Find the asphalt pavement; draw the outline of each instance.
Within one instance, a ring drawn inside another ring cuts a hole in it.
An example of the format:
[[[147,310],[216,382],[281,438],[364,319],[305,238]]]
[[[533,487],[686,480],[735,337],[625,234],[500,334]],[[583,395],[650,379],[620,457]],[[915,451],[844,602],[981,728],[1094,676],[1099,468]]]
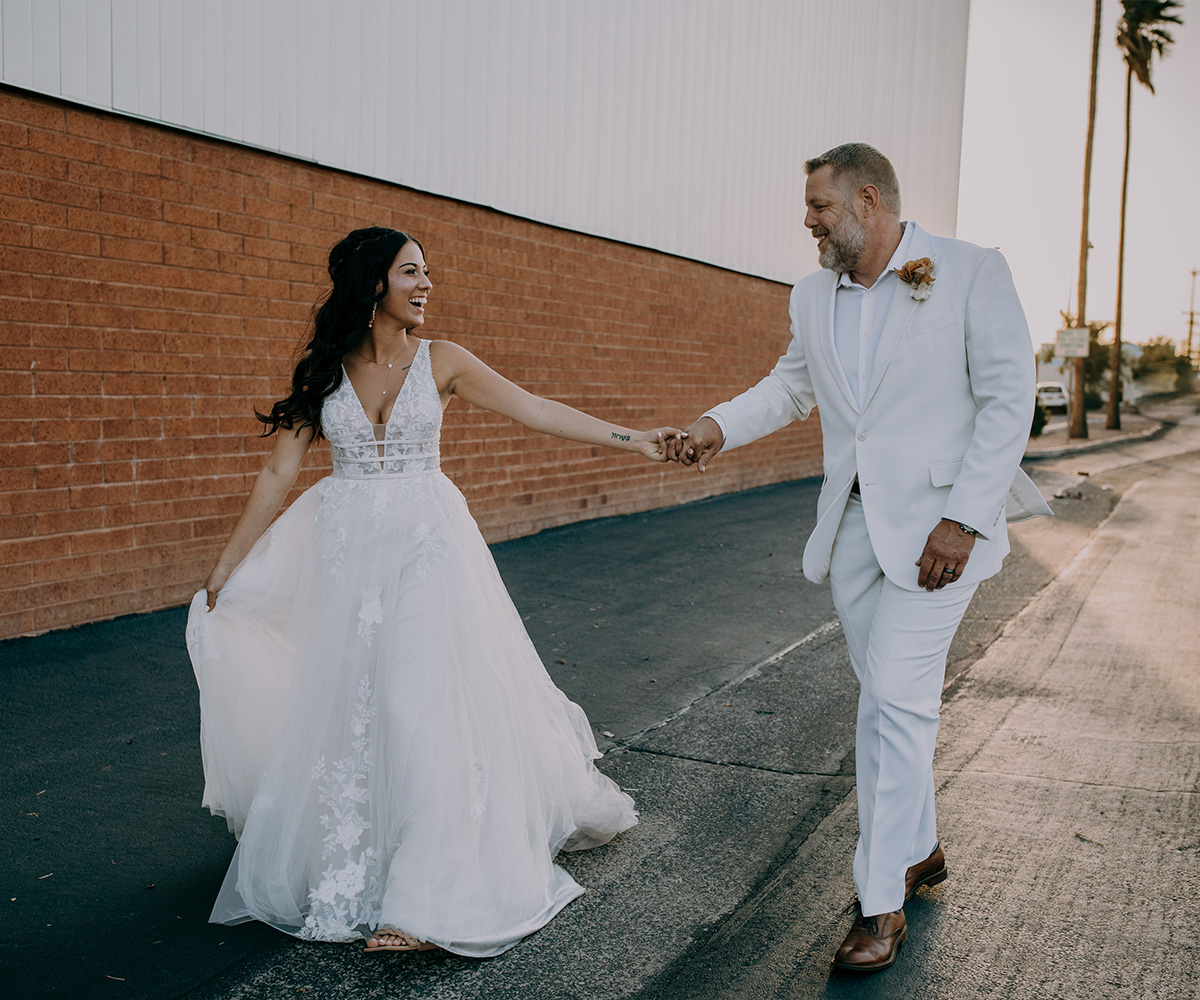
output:
[[[1059,516],[1016,526],[1006,570],[982,586],[952,647],[938,759],[940,825],[952,877],[909,904],[911,937],[891,971],[857,979],[831,975],[827,960],[846,928],[854,838],[853,729],[856,688],[826,587],[807,585],[798,570],[819,484],[809,479],[651,513],[568,526],[493,547],[500,570],[555,681],[586,709],[607,755],[599,764],[638,800],[642,822],[607,847],[559,859],[589,891],[542,930],[500,958],[477,962],[441,953],[365,955],[355,946],[301,943],[259,925],[214,926],[205,921],[234,844],[223,823],[201,811],[197,697],[183,642],[182,608],[0,643],[1,769],[0,995],[7,997],[235,998],[284,997],[506,998],[1013,997],[1180,997],[1196,995],[1200,685],[1197,550],[1200,540],[1200,428],[1195,396],[1143,408],[1168,426],[1159,437],[1112,443],[1103,450],[1026,464]]]

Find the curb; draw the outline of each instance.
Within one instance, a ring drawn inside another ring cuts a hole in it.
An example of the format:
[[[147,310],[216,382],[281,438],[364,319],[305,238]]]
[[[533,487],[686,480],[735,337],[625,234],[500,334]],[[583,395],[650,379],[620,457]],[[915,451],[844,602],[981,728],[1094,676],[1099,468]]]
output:
[[[1153,440],[1163,435],[1174,424],[1159,422],[1157,426],[1138,433],[1079,445],[1037,452],[1026,452],[1022,461],[1036,461],[1060,458],[1138,442]]]

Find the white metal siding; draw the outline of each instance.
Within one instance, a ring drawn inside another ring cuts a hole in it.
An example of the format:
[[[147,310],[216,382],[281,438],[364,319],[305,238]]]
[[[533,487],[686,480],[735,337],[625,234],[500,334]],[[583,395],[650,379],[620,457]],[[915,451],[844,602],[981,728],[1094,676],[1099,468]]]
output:
[[[811,241],[803,227],[803,159],[845,140],[869,140],[894,159],[905,196],[905,215],[942,234],[955,229],[969,0],[278,0],[0,0],[0,80],[16,86],[261,147],[575,230],[645,246],[788,282],[816,267]]]

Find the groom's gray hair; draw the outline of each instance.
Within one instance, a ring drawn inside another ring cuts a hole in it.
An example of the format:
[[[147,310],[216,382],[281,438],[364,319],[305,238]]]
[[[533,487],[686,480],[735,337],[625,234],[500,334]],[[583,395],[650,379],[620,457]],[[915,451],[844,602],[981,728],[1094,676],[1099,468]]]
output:
[[[901,211],[901,202],[899,185],[895,171],[889,160],[879,151],[866,143],[847,143],[833,148],[818,156],[807,160],[804,165],[805,173],[809,175],[825,166],[832,166],[832,178],[848,194],[856,193],[868,184],[875,186],[879,192],[883,207],[890,213],[899,216]]]

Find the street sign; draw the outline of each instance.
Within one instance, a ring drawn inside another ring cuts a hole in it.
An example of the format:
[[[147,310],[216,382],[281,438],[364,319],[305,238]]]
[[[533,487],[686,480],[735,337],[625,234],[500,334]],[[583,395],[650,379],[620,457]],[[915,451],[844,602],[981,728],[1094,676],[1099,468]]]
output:
[[[1089,329],[1085,327],[1058,329],[1056,338],[1055,353],[1058,357],[1065,358],[1087,357],[1089,352]]]

